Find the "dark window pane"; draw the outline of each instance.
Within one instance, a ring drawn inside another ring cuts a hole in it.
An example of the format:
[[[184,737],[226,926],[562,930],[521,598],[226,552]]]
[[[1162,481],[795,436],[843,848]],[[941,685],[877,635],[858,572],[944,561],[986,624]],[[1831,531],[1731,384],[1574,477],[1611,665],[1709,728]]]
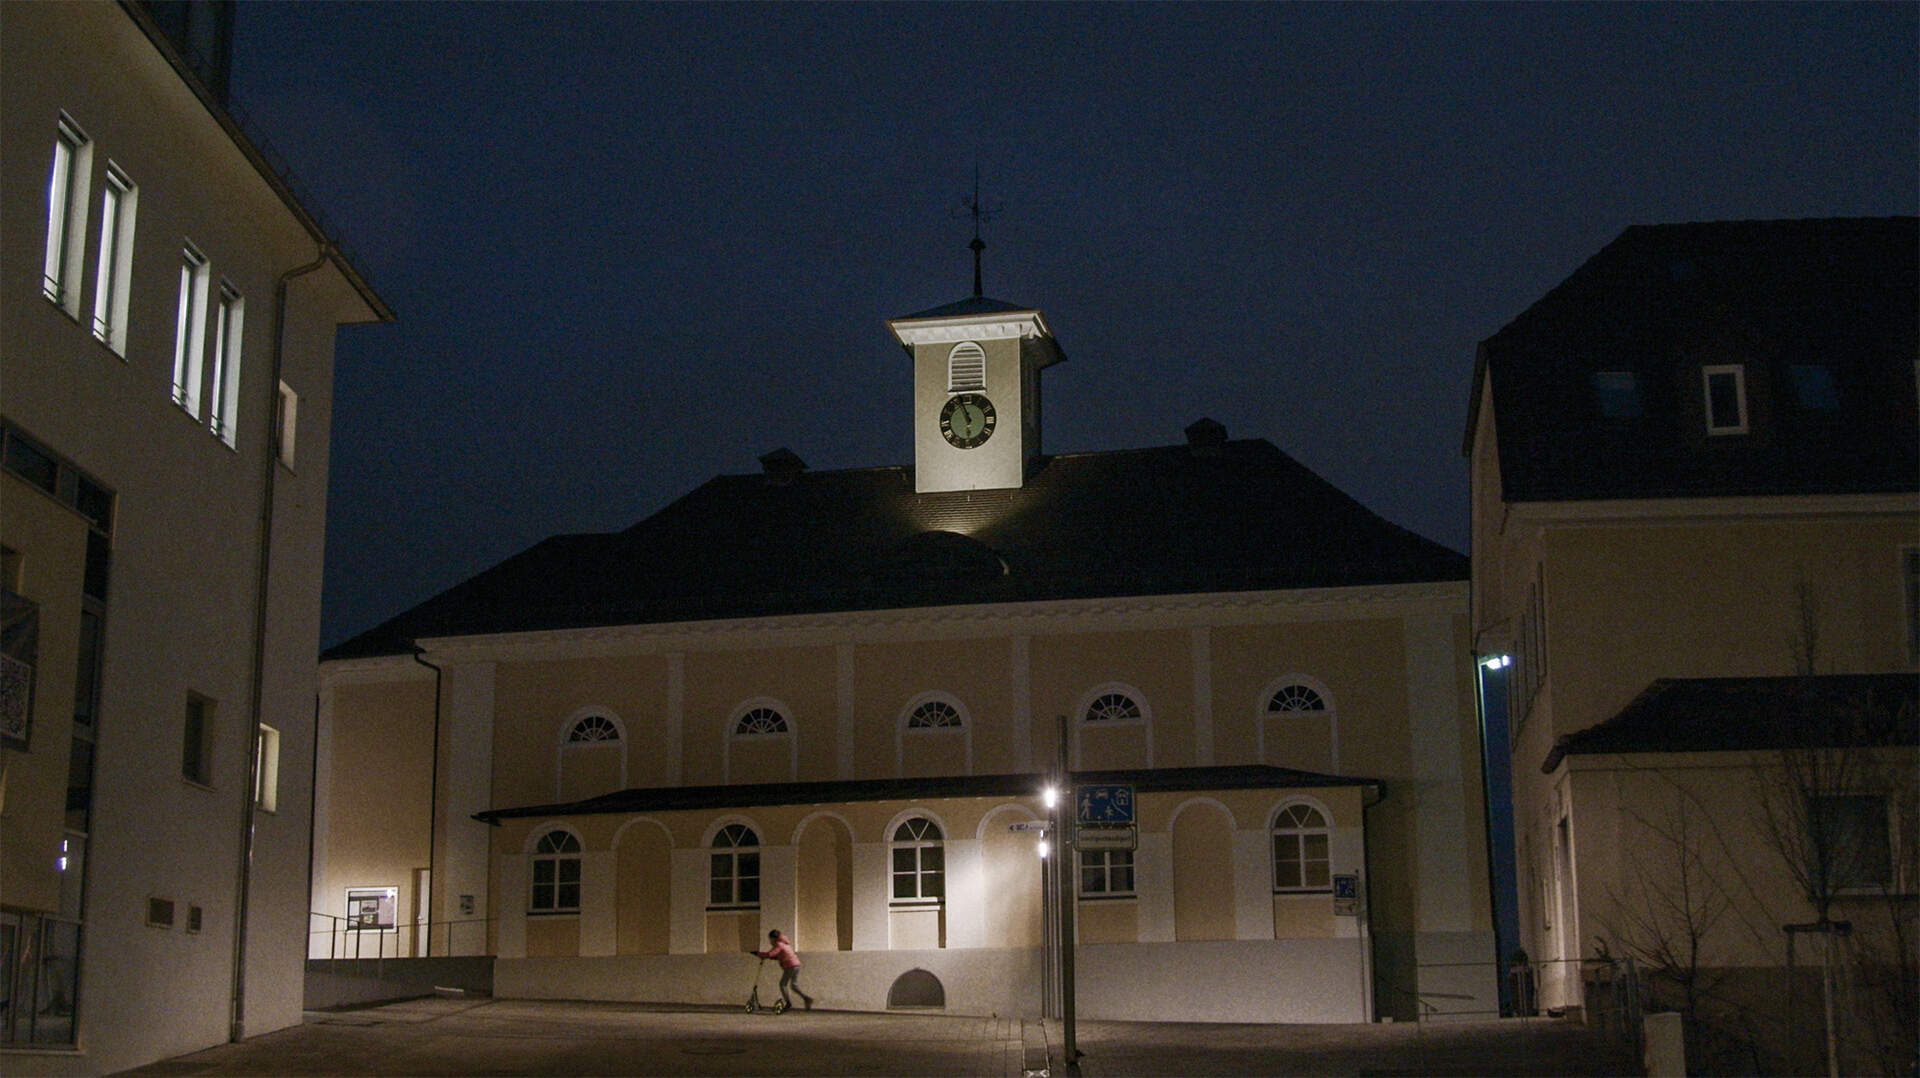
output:
[[[897,873],[909,873],[916,870],[916,864],[915,851],[911,848],[897,848],[892,852],[893,862],[893,870]]]
[[[715,905],[724,905],[732,903],[731,884],[731,879],[715,877],[710,884],[710,890],[709,903]]]
[[[898,899],[909,899],[917,897],[915,885],[917,880],[916,876],[912,874],[896,874],[893,878],[893,898]]]
[[[923,873],[921,880],[921,898],[944,898],[944,878],[942,873],[934,872]]]
[[[559,882],[566,884],[576,884],[580,882],[581,864],[578,859],[568,858],[557,862]]]
[[[579,884],[564,884],[558,888],[556,905],[557,909],[577,909],[579,905]]]
[[[534,884],[539,885],[551,884],[555,878],[555,862],[550,859],[535,859],[532,866]]]
[[[750,876],[757,877],[760,873],[760,855],[756,853],[742,853],[737,855],[738,873],[744,877]]]
[[[51,494],[56,491],[58,469],[54,459],[16,434],[9,431],[5,446],[4,466],[28,482]]]
[[[739,888],[738,901],[743,904],[757,904],[760,899],[760,885],[757,877],[743,877],[739,882]]]
[[[931,871],[939,871],[944,868],[943,853],[943,846],[929,846],[921,848],[921,865],[924,870]]]

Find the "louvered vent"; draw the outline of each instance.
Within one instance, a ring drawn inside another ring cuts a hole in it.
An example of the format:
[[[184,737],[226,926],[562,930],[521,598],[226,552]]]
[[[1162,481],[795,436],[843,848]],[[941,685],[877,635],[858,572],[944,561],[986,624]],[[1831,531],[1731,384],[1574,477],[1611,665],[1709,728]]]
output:
[[[976,342],[964,341],[954,346],[949,355],[949,393],[985,391],[985,371],[986,359],[983,349]]]

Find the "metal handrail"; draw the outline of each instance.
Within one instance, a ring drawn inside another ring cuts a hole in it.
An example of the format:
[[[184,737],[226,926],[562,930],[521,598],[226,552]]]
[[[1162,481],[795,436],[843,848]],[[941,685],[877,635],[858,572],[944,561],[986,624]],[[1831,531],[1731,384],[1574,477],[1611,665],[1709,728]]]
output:
[[[478,925],[479,954],[487,953],[488,926],[495,924],[498,919],[489,917],[401,922],[388,926],[360,927],[353,925],[350,918],[309,910],[310,923],[308,957],[315,959],[314,936],[328,935],[327,960],[371,960],[381,962],[389,958],[429,957],[428,950],[438,951],[441,957],[451,953],[457,940],[456,930],[461,926]],[[376,947],[373,956],[364,953],[369,936]],[[312,928],[314,917],[326,922],[323,927]],[[443,946],[429,948],[427,944],[444,940]]]

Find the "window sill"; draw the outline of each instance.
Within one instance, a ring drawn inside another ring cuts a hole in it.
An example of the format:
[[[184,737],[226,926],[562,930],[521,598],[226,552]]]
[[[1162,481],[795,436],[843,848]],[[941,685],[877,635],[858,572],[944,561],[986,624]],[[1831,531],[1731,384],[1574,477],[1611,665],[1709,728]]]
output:
[[[581,912],[577,909],[569,909],[565,910],[529,910],[526,915],[531,918],[547,918],[578,917]]]
[[[1111,902],[1130,902],[1137,901],[1139,897],[1136,891],[1126,893],[1098,894],[1083,894],[1079,895],[1079,901],[1084,902],[1102,903]]]
[[[1307,897],[1332,896],[1334,890],[1330,888],[1306,889],[1293,889],[1281,890],[1277,889],[1272,893],[1276,897]]]

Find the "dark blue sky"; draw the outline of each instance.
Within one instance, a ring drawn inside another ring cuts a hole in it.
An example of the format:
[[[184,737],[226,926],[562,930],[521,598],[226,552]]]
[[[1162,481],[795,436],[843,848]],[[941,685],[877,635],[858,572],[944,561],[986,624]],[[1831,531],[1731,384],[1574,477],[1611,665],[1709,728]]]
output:
[[[979,163],[987,202],[1005,207],[986,227],[986,293],[1043,309],[1071,359],[1047,372],[1047,450],[1059,452],[1170,444],[1200,415],[1273,442],[1389,519],[1465,551],[1467,482],[1460,450],[1473,349],[1630,224],[1712,219],[1913,213],[1920,202],[1916,5],[744,5],[277,3],[240,5],[234,91],[346,239],[400,320],[342,332],[336,378],[324,641],[332,644],[553,533],[622,529],[715,474],[758,470],[757,455],[784,444],[817,469],[910,463],[909,366],[881,322],[968,294],[970,224],[955,214]]]

